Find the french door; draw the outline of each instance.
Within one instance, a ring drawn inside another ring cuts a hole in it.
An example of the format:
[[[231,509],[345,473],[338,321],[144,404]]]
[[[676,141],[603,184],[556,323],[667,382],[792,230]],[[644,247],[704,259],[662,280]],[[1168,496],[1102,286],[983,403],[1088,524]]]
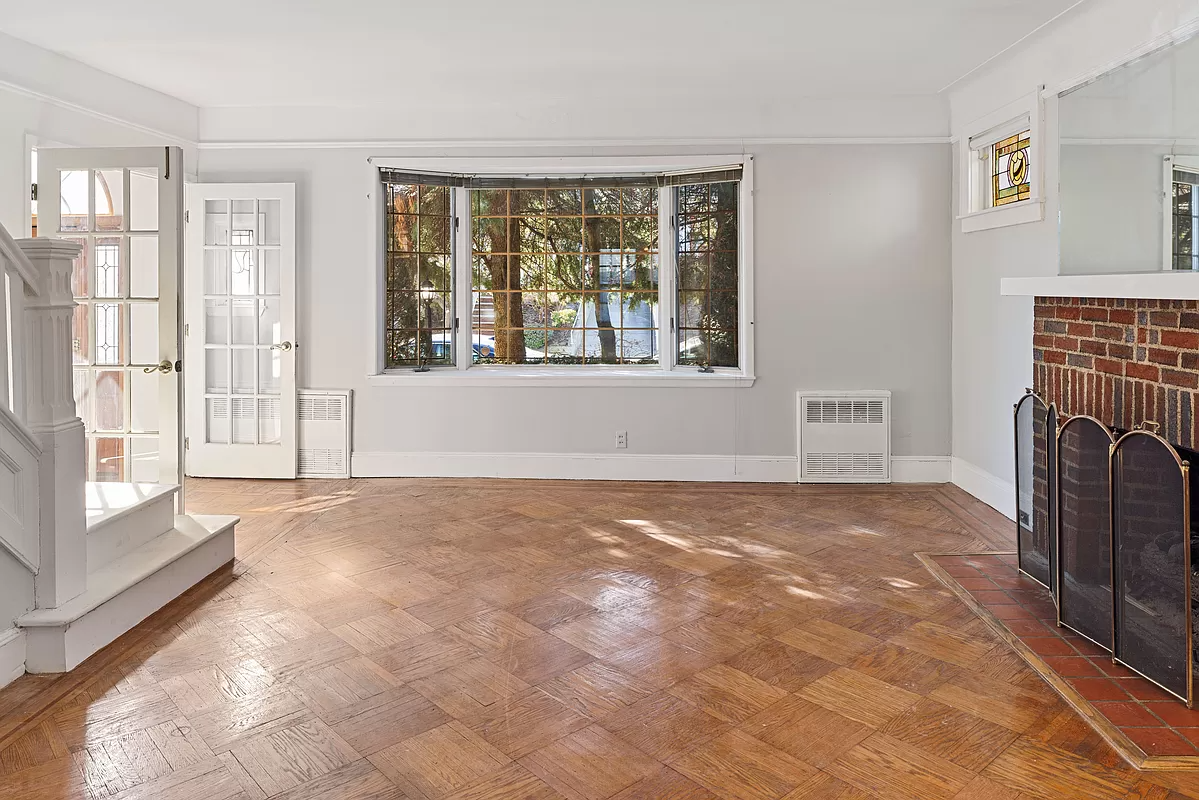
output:
[[[294,184],[191,184],[187,190],[185,347],[188,362],[195,366],[185,374],[188,408],[186,427],[187,474],[199,477],[296,478],[295,208]]]
[[[180,281],[182,258],[183,165],[181,149],[172,147],[38,150],[39,235],[61,237],[83,246],[71,279],[76,304],[73,322],[74,386],[77,410],[86,427],[88,480],[182,484],[182,429]]]

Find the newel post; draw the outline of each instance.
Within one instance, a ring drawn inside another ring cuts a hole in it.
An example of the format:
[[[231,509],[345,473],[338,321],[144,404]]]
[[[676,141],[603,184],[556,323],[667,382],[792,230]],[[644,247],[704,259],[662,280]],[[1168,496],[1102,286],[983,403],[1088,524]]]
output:
[[[59,239],[37,238],[18,240],[18,244],[34,266],[41,282],[39,294],[26,293],[26,339],[25,356],[28,426],[37,437],[42,450],[39,472],[40,488],[40,569],[35,581],[35,600],[37,608],[57,607],[86,590],[85,439],[83,422],[78,418],[73,393],[72,315],[76,306],[71,285],[73,263],[80,251],[79,245]]]

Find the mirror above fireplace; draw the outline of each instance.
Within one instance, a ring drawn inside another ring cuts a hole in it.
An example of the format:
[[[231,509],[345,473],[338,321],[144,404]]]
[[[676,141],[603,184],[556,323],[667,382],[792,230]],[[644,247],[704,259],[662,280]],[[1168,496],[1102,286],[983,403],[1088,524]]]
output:
[[[1199,249],[1195,238],[1199,231],[1199,38],[1192,38],[1143,57],[1061,95],[1056,109],[1059,141],[1060,275],[1077,275],[1199,270]]]

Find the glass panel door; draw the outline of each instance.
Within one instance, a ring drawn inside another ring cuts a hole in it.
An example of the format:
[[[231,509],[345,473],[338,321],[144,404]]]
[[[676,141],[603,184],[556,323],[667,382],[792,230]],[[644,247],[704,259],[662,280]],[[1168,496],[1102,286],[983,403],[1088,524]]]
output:
[[[74,387],[77,410],[87,430],[87,480],[178,483],[180,394],[175,362],[178,358],[178,222],[181,210],[181,152],[177,149],[143,148],[94,150],[44,149],[39,152],[39,186],[43,187],[40,232],[77,242],[82,247],[71,278],[76,305],[73,322]],[[166,183],[168,170],[176,171],[171,184]]]
[[[295,477],[294,192],[293,185],[196,185],[190,188],[186,279],[190,286],[186,333],[189,359],[198,365],[188,379],[188,393],[193,402],[188,420],[188,475],[220,477]]]

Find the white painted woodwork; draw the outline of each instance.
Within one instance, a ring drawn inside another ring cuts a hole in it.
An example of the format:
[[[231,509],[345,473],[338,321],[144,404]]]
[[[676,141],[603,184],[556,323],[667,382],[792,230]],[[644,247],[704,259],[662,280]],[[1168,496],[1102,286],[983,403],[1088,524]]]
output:
[[[89,572],[93,572],[124,556],[173,527],[175,498],[179,490],[179,486],[159,484],[105,483],[88,482],[86,489],[87,539],[87,556]]]
[[[297,382],[296,275],[295,184],[219,184],[201,183],[188,185],[185,261],[185,361],[190,365],[186,372],[186,472],[189,476],[294,479],[297,474]],[[232,236],[237,214],[225,220],[229,235],[224,242],[210,241],[209,206],[228,208],[236,202],[253,204],[255,222],[243,235],[249,243],[235,244]],[[228,259],[224,269],[231,270],[239,254],[251,260],[241,268],[248,270],[250,286],[238,288],[232,274],[226,270],[223,287],[210,286],[208,256]],[[256,312],[248,333],[250,341],[239,340],[236,311],[247,304]],[[220,324],[221,330],[208,330],[217,323],[206,314],[207,303],[226,304],[227,316]],[[268,223],[264,207],[278,203],[277,235],[263,235]],[[237,369],[237,357],[251,354],[252,370],[248,387]],[[277,258],[278,284],[264,277],[267,256]]]
[[[26,425],[25,311],[27,296],[37,297],[43,293],[36,267],[4,227],[0,224],[0,547],[35,575],[40,562],[39,541],[39,463],[41,448],[35,435]]]
[[[1035,296],[1081,298],[1111,298],[1189,300],[1199,299],[1199,273],[1184,271],[1158,271],[1144,273],[1089,275],[1059,275],[1040,277],[1008,277],[1000,279],[1000,294],[1007,296]]]
[[[86,585],[86,563],[84,497],[84,428],[75,411],[72,380],[72,315],[75,305],[71,291],[72,264],[80,249],[77,244],[50,238],[22,239],[19,244],[39,275],[41,294],[27,297],[26,322],[27,422],[41,449],[39,476],[39,571],[35,581],[35,602],[40,609],[58,606],[83,592]]]
[[[239,518],[230,516],[179,516],[174,518],[174,527],[128,554],[89,574],[86,592],[56,608],[36,610],[19,618],[17,623],[26,633],[26,670],[35,673],[63,672],[70,670],[220,567],[231,562],[234,556],[234,527]]]
[[[40,448],[34,436],[6,409],[0,408],[0,546],[32,573],[37,573],[40,560],[39,537],[39,468]]]

